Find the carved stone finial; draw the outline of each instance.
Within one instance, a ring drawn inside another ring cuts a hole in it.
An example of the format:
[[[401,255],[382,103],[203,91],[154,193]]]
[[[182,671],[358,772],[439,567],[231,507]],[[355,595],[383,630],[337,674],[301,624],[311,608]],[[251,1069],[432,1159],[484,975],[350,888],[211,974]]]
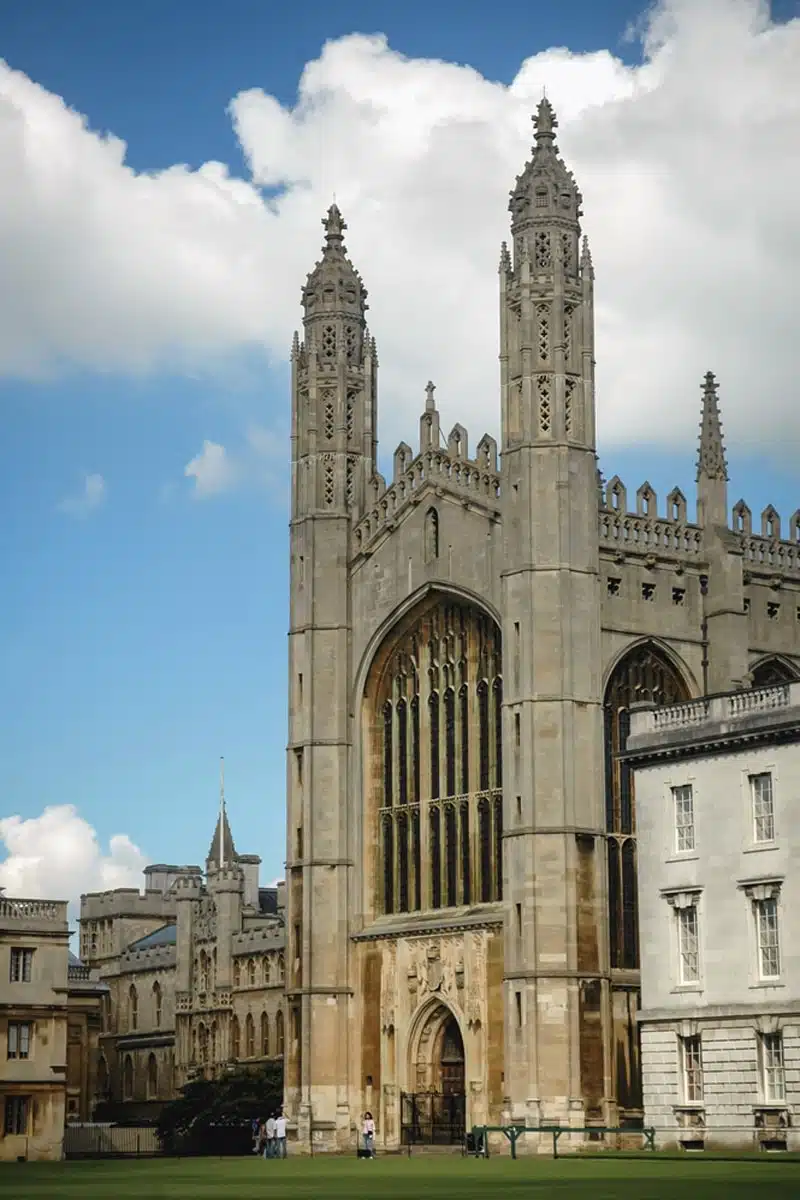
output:
[[[702,478],[727,481],[728,477],[722,429],[717,396],[718,385],[713,373],[708,371],[702,384],[703,399],[697,471],[697,481]]]
[[[425,408],[426,412],[431,412],[435,411],[435,402],[434,398],[435,386],[430,380],[425,388],[426,396],[426,403]]]
[[[500,260],[499,265],[499,271],[501,274],[511,270],[511,258],[507,244],[504,240],[501,244]]]
[[[322,223],[326,231],[326,235],[325,239],[328,245],[335,245],[342,248],[343,236],[347,226],[337,205],[333,202],[328,211],[326,217],[322,218]]]
[[[555,139],[555,131],[558,125],[556,114],[549,100],[544,96],[537,106],[537,111],[533,118],[535,130],[535,140],[540,146],[545,142],[553,143]]]
[[[593,264],[588,238],[585,234],[582,240],[581,265],[582,270],[592,270]]]

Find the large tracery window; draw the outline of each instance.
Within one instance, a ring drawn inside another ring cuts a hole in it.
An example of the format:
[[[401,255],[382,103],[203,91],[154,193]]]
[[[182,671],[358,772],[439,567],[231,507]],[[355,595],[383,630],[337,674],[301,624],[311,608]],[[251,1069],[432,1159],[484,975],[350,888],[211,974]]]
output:
[[[639,969],[638,918],[636,895],[636,817],[632,770],[618,756],[625,746],[630,724],[630,705],[645,700],[660,705],[679,703],[689,698],[686,686],[675,668],[654,646],[646,643],[635,647],[618,663],[606,688],[604,707],[604,730],[606,827],[608,835],[608,868],[610,959],[612,968]]]
[[[495,901],[502,897],[502,677],[500,632],[490,618],[463,604],[430,604],[381,658],[381,672],[370,690],[370,725],[380,742],[370,760],[375,763],[373,793],[379,814],[380,906],[387,914]]]

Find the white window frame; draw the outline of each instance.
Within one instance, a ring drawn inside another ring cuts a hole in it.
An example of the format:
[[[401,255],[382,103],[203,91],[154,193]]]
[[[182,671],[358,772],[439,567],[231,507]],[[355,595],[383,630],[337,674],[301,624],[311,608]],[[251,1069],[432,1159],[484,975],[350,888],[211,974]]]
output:
[[[32,1056],[33,1028],[32,1022],[18,1021],[9,1021],[7,1031],[7,1059],[12,1060],[29,1060]]]
[[[700,1105],[704,1104],[704,1088],[702,1046],[702,1038],[700,1034],[679,1038],[681,1075],[683,1099],[685,1104]]]
[[[700,931],[699,912],[697,900],[690,904],[676,909],[678,964],[678,979],[681,986],[700,984]],[[694,937],[694,948],[693,952],[695,961],[694,974],[687,974],[686,967],[687,954],[691,955],[692,950],[686,946],[687,934]],[[693,932],[684,927],[692,920],[694,927]]]
[[[759,979],[765,981],[778,980],[781,976],[780,917],[778,895],[771,895],[762,897],[754,898],[753,903],[756,928],[757,969]],[[770,951],[774,952],[776,970],[768,972],[764,970],[765,957]],[[774,916],[769,923],[771,928],[766,927],[765,918],[769,912]],[[770,935],[765,939],[765,933]]]
[[[773,770],[766,769],[748,773],[748,783],[750,799],[750,812],[753,844],[757,846],[772,844],[776,839],[775,820],[775,778]],[[766,816],[758,812],[759,802],[764,798],[760,795],[758,784],[765,780],[769,780],[768,797],[768,806],[769,810]],[[767,835],[759,837],[759,822],[762,822],[762,834],[765,826],[768,831]]]
[[[32,983],[34,950],[30,948],[18,947],[11,947],[9,966],[9,980],[13,983]]]
[[[762,1094],[766,1104],[784,1104],[786,1099],[785,1060],[784,1053],[783,1034],[779,1031],[759,1034],[759,1051]]]
[[[696,850],[696,833],[694,803],[694,785],[690,782],[671,786],[673,833],[673,839],[674,853],[679,854],[691,853]],[[681,824],[679,817],[681,810],[681,803],[688,798],[689,803],[688,808],[690,819],[689,823]],[[685,844],[681,844],[683,834]],[[690,836],[685,836],[687,829]]]

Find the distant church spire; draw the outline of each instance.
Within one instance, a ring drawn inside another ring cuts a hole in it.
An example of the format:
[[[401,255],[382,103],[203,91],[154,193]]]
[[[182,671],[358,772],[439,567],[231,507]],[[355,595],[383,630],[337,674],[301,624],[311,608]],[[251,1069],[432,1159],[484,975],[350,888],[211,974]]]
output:
[[[220,758],[220,794],[218,819],[207,857],[207,865],[213,864],[218,868],[236,863],[238,858],[227,815],[224,786],[224,758]]]
[[[710,370],[706,374],[702,387],[703,397],[699,447],[696,478],[698,482],[704,477],[709,480],[728,481],[728,475],[722,429],[717,396],[718,385],[713,374]]]

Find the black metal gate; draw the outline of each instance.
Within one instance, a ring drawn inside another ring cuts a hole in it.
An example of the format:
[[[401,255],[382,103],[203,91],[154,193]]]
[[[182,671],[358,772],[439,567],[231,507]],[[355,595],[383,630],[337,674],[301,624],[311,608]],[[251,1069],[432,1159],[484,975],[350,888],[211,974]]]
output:
[[[461,1144],[465,1134],[465,1119],[466,1097],[464,1093],[444,1094],[427,1092],[423,1093],[401,1093],[401,1139],[403,1145],[440,1145]]]

